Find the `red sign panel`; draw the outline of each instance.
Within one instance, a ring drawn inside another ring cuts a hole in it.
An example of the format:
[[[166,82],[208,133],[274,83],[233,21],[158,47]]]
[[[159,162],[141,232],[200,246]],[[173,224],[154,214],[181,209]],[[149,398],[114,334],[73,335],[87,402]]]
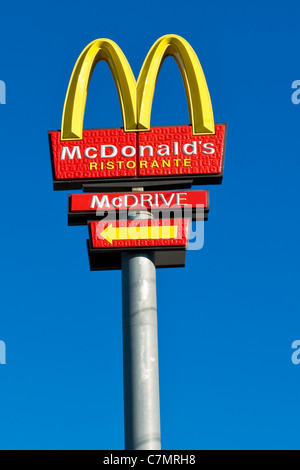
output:
[[[188,219],[175,219],[171,220],[165,219],[163,220],[145,220],[123,221],[110,221],[91,222],[89,226],[90,230],[91,248],[113,248],[124,249],[128,248],[169,247],[186,247],[188,242],[189,226],[190,223]]]
[[[153,215],[162,214],[167,218],[183,217],[191,217],[195,220],[206,220],[209,209],[209,201],[208,190],[198,191],[139,192],[121,193],[109,193],[95,194],[91,193],[73,194],[69,196],[69,210],[68,215],[69,225],[78,225],[85,224],[89,221],[98,219],[105,214],[114,216],[117,212],[123,217],[127,214],[129,210],[145,210],[150,211]],[[177,213],[182,210],[186,212]]]
[[[208,208],[208,191],[191,191],[145,192],[115,193],[91,194],[87,193],[70,195],[70,212],[94,212],[100,209],[107,211],[114,210],[127,210],[131,209],[140,210],[145,209],[149,210],[154,209],[172,209],[189,207],[194,208],[201,205],[206,209]]]
[[[151,178],[159,179],[167,177],[191,176],[198,183],[221,182],[223,170],[226,124],[217,124],[215,128],[216,132],[212,135],[197,136],[193,135],[191,126],[155,127],[148,132],[125,132],[121,129],[83,130],[83,139],[75,141],[60,141],[60,131],[54,131],[49,133],[55,189],[65,189],[62,183],[68,183],[68,187],[80,188],[82,184],[91,181],[99,181],[117,179],[126,179],[133,181],[139,178]]]

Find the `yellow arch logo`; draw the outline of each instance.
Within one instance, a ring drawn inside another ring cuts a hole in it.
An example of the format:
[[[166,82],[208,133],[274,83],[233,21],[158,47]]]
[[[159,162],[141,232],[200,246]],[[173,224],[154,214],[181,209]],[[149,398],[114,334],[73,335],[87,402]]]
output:
[[[205,77],[201,65],[195,52],[188,42],[179,36],[175,35],[166,35],[157,40],[148,53],[136,82],[131,68],[123,52],[116,43],[108,39],[98,39],[89,44],[83,51],[76,62],[70,81],[66,96],[63,113],[61,131],[61,140],[82,140],[84,114],[89,82],[96,64],[103,59],[109,66],[117,88],[122,111],[123,123],[125,132],[149,131],[150,127],[151,112],[154,93],[159,71],[164,60],[168,56],[172,56],[176,61],[183,79],[188,103],[189,113],[194,135],[215,134],[214,118],[210,96]]]

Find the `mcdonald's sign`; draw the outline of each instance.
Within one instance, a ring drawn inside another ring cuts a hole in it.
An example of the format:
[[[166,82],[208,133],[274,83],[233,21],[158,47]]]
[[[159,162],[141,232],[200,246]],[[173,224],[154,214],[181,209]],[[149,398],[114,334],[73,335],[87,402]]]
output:
[[[215,124],[210,96],[202,68],[195,52],[187,41],[176,35],[166,35],[157,40],[150,50],[144,62],[137,81],[125,56],[117,44],[108,39],[98,39],[89,44],[83,51],[76,62],[67,91],[63,112],[61,130],[49,132],[54,184],[54,189],[80,189],[83,184],[109,182],[113,184],[122,179],[136,184],[139,179],[143,179],[143,185],[147,186],[147,181],[165,180],[173,182],[183,178],[197,184],[221,183],[223,174],[226,124]],[[150,122],[153,97],[160,68],[166,56],[172,56],[179,67],[184,83],[188,104],[191,125],[165,127],[151,127]],[[107,129],[83,130],[84,113],[89,82],[95,66],[102,59],[109,65],[117,88],[122,111],[123,128]]]

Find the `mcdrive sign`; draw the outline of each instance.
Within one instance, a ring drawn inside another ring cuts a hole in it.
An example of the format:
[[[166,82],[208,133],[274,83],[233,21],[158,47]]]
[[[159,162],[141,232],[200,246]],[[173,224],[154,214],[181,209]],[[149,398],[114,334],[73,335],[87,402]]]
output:
[[[108,219],[111,215],[114,219],[117,210],[120,219],[129,212],[127,211],[150,211],[154,215],[162,215],[173,218],[177,217],[184,211],[185,215],[189,214],[189,217],[195,220],[206,220],[209,209],[209,200],[208,191],[199,191],[138,192],[124,193],[104,193],[100,194],[90,193],[69,195],[69,208],[68,215],[69,225],[83,225],[92,220],[98,220],[105,214]]]
[[[135,186],[140,177],[143,181],[167,179],[174,181],[184,176],[196,184],[221,183],[223,173],[226,124],[215,124],[210,97],[203,71],[196,54],[187,41],[177,35],[167,35],[159,39],[149,51],[136,82],[129,64],[121,49],[112,40],[102,39],[94,41],[86,47],[78,59],[73,71],[66,96],[63,114],[61,131],[50,131],[49,136],[53,171],[54,189],[80,188],[91,180],[95,183],[105,181],[128,180]],[[172,56],[176,61],[181,72],[188,102],[191,125],[166,127],[150,127],[150,121],[153,98],[156,82],[161,65],[167,56]],[[84,111],[89,82],[95,66],[101,59],[108,63],[118,90],[123,119],[123,129],[109,129],[83,130]]]

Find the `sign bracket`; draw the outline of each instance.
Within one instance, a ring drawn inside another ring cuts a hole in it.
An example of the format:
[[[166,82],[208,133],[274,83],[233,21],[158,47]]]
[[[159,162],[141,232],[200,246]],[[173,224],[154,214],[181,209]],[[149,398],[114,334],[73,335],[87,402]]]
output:
[[[132,181],[123,181],[119,180],[114,182],[92,183],[88,183],[82,184],[83,192],[88,193],[99,192],[112,192],[116,191],[120,192],[125,191],[131,191],[134,184],[138,185],[139,189],[141,187],[153,190],[160,191],[158,190],[169,189],[171,185],[173,190],[188,189],[192,188],[193,183],[193,179],[179,179],[173,180],[168,179],[159,181],[143,180],[138,179],[136,182]]]

